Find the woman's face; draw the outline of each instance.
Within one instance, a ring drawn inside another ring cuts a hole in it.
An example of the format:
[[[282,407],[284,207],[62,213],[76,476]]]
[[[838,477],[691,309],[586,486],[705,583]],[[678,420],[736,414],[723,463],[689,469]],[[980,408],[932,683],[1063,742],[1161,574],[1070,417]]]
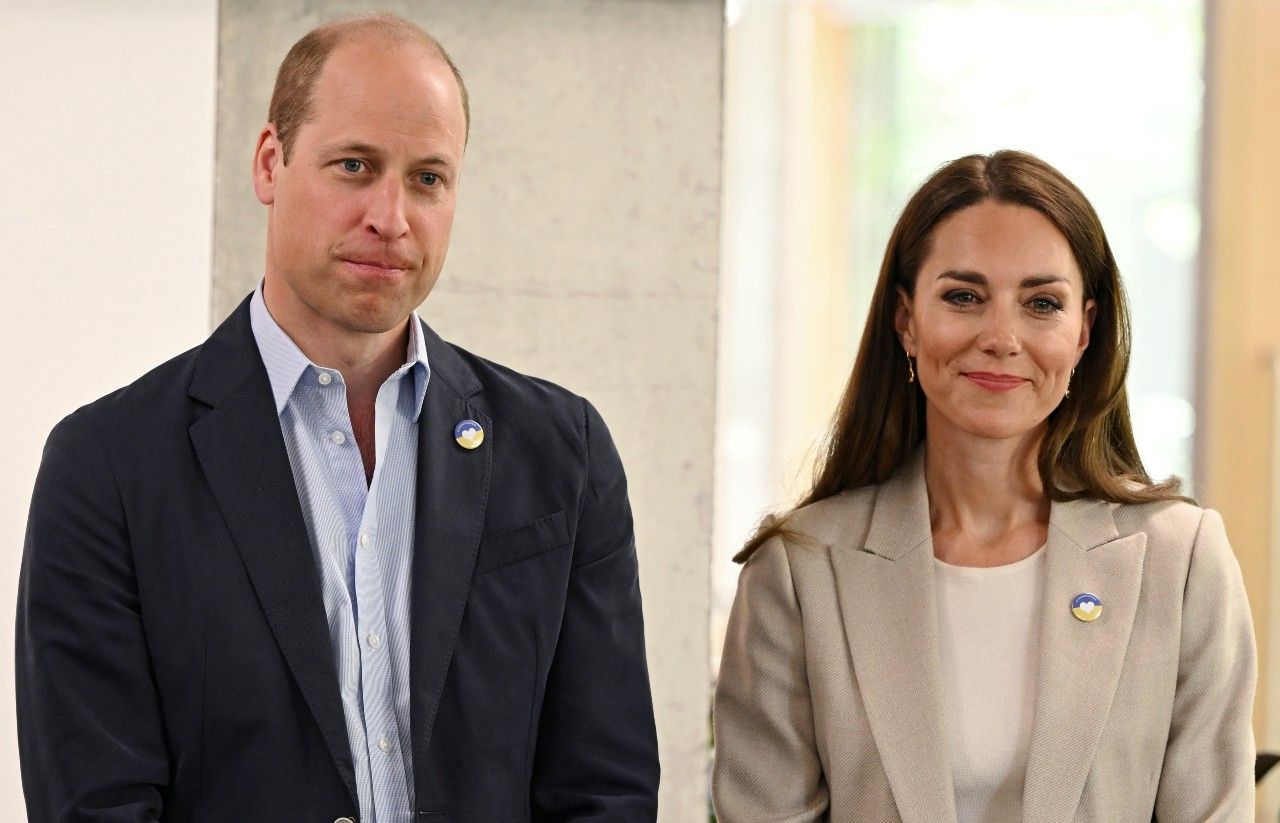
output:
[[[933,230],[931,250],[918,273],[913,299],[900,293],[896,324],[904,348],[915,361],[916,375],[926,399],[929,437],[962,433],[990,440],[1036,435],[1067,392],[1071,374],[1087,346],[1096,302],[1083,299],[1083,279],[1066,238],[1044,215],[1028,207],[987,200],[951,215]]]

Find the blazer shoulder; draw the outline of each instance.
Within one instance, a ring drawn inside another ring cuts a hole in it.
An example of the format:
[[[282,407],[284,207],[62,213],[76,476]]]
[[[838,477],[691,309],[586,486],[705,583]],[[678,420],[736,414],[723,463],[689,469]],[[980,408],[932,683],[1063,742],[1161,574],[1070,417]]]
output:
[[[552,419],[561,424],[568,422],[578,431],[584,430],[587,424],[587,417],[596,411],[587,399],[554,382],[527,374],[475,354],[446,340],[445,345],[469,367],[482,387],[485,402],[496,415],[512,419]]]
[[[1122,537],[1141,532],[1147,534],[1148,546],[1177,546],[1189,551],[1196,539],[1206,515],[1212,511],[1195,504],[1179,500],[1137,504],[1115,504],[1113,514],[1117,530]]]
[[[870,527],[877,489],[875,485],[841,491],[834,495],[798,508],[785,516],[785,531],[782,540],[788,547],[800,550],[821,548],[840,543],[863,542]]]
[[[118,436],[132,429],[153,430],[158,414],[179,399],[185,402],[193,371],[201,346],[196,346],[153,368],[132,382],[77,408],[61,420],[54,428],[54,432],[70,433],[85,431],[97,431],[105,434]]]
[[[1146,533],[1147,563],[1156,563],[1176,580],[1185,580],[1193,565],[1204,566],[1206,562],[1226,568],[1236,564],[1220,515],[1216,510],[1183,501],[1163,501],[1158,503],[1117,505],[1113,515],[1121,537],[1137,533]]]

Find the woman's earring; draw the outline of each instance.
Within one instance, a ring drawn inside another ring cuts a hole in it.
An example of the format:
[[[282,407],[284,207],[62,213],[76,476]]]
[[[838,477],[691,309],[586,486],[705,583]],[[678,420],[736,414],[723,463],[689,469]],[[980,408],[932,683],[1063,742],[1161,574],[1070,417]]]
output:
[[[1070,394],[1070,382],[1074,377],[1075,372],[1075,368],[1073,368],[1069,376],[1068,383],[1065,393],[1064,398],[1069,398]]]
[[[906,356],[909,372],[908,383],[914,383],[916,378],[915,372],[911,356],[910,357],[909,352]]]

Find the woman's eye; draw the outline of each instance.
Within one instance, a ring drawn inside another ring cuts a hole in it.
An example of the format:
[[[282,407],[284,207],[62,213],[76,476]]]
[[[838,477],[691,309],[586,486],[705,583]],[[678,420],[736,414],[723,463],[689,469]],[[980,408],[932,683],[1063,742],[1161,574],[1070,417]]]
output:
[[[425,172],[420,174],[419,179],[422,184],[429,187],[437,185],[440,181],[439,175],[431,172]]]
[[[961,305],[970,305],[978,303],[978,297],[974,292],[967,290],[957,290],[946,293],[943,297],[944,301],[952,304]]]
[[[1043,314],[1049,314],[1062,310],[1062,304],[1054,298],[1038,297],[1031,300],[1029,304],[1033,311]]]
[[[342,167],[345,171],[353,174],[362,171],[364,167],[363,161],[355,159],[346,159],[342,161]]]

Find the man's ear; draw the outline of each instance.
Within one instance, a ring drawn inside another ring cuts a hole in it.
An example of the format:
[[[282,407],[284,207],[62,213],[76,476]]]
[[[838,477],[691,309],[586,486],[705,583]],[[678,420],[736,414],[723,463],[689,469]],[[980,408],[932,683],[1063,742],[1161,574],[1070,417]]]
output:
[[[283,165],[283,149],[279,141],[274,124],[268,123],[263,128],[259,136],[253,158],[252,177],[255,194],[261,203],[268,206],[274,204],[277,168]]]
[[[916,347],[914,328],[911,312],[911,300],[902,287],[898,285],[896,289],[898,302],[895,311],[894,325],[904,349],[909,355],[914,354]]]

